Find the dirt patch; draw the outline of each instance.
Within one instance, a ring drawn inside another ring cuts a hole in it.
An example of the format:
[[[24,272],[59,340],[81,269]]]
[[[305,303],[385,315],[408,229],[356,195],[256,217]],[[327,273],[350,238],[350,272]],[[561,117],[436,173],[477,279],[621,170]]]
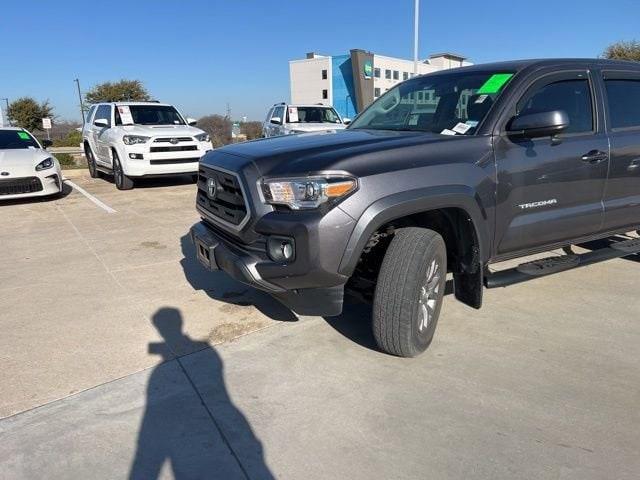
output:
[[[265,326],[265,322],[243,319],[242,321],[231,323],[226,323],[219,325],[213,329],[211,331],[208,337],[208,341],[213,344],[217,344],[227,342],[246,334],[260,329]]]
[[[167,247],[167,246],[156,241],[145,241],[140,243],[140,246],[146,248],[159,250],[168,248]]]

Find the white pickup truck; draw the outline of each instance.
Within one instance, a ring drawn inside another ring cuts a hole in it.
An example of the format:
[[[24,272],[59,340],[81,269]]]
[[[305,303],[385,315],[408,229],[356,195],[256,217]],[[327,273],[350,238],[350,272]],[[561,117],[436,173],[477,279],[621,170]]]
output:
[[[102,172],[113,176],[117,189],[124,190],[133,188],[135,178],[166,175],[197,174],[199,160],[205,153],[213,148],[208,134],[194,126],[196,121],[182,116],[173,105],[152,102],[118,102],[96,104],[90,107],[83,130],[83,144],[91,177],[96,178]]]

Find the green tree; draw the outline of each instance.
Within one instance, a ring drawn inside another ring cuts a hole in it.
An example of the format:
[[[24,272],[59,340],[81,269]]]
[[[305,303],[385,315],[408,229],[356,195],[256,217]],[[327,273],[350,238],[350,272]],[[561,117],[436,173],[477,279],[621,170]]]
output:
[[[635,40],[630,41],[625,41],[617,42],[608,46],[603,55],[604,57],[609,59],[624,60],[636,61],[640,62],[640,42]]]
[[[117,82],[107,82],[96,85],[84,95],[88,104],[93,104],[103,102],[134,101],[148,101],[152,98],[140,80],[126,80],[124,79]]]
[[[47,100],[41,103],[30,97],[22,97],[9,104],[8,116],[13,125],[32,131],[40,130],[42,127],[42,118],[53,118],[53,109]]]

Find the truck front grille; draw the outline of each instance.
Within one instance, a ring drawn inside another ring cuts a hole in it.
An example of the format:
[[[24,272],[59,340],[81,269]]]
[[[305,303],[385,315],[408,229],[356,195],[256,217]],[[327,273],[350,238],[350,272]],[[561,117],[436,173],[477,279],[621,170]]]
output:
[[[191,151],[195,151],[199,148],[195,145],[188,145],[186,146],[166,146],[158,147],[154,146],[150,147],[150,152],[154,153],[157,152],[168,152]]]
[[[159,138],[155,138],[154,143],[173,143],[173,144],[181,142],[192,142],[194,138],[190,137],[163,137]]]
[[[32,193],[38,192],[43,190],[42,184],[39,178],[35,177],[27,177],[23,178],[0,180],[0,195],[14,195]]]
[[[242,189],[238,178],[236,175],[218,170],[202,168],[199,170],[197,204],[213,217],[224,221],[236,226],[240,225],[248,216],[248,211]],[[209,190],[209,183],[214,181],[215,185],[213,194]]]

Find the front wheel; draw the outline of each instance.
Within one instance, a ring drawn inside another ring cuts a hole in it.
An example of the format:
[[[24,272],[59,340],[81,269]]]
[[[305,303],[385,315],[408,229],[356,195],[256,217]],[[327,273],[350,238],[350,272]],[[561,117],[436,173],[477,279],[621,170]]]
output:
[[[85,153],[87,161],[88,170],[91,178],[99,178],[99,173],[96,165],[95,158],[90,147],[86,145],[85,149]]]
[[[122,190],[129,190],[133,188],[134,184],[133,180],[127,176],[125,174],[122,168],[122,166],[116,152],[114,150],[113,155],[113,167],[114,179],[117,189]]]
[[[382,263],[377,282],[373,306],[373,332],[378,346],[385,352],[402,357],[414,357],[425,351],[433,339],[442,304],[445,288],[447,268],[446,248],[443,238],[436,232],[428,229],[411,227],[398,230],[388,248]]]

